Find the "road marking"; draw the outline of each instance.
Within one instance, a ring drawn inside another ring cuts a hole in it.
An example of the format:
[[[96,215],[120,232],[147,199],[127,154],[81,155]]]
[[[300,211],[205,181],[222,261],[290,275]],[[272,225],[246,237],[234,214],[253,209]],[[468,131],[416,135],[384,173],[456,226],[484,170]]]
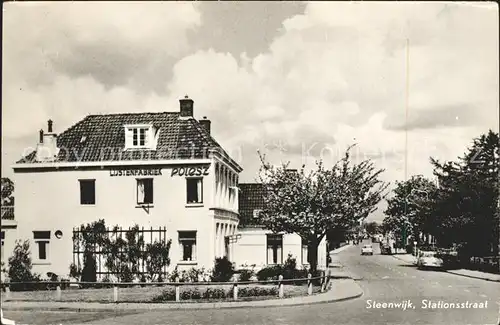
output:
[[[448,285],[448,288],[452,288],[452,286],[450,285]],[[436,284],[437,284],[437,283],[436,282]]]
[[[383,279],[388,279],[389,277],[388,276],[384,276],[384,277],[381,278]]]
[[[413,274],[412,278],[416,278],[415,274],[414,276]]]
[[[466,292],[470,292],[470,290],[466,289],[463,290]]]
[[[479,295],[484,298],[488,297],[487,296],[483,294]]]

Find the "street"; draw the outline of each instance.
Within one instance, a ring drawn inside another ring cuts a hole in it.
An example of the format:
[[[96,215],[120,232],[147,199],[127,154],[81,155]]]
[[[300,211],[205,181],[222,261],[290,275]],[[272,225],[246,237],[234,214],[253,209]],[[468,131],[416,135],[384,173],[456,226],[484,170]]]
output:
[[[360,256],[360,246],[349,248],[339,254],[340,260],[357,280],[364,291],[364,295],[358,299],[342,302],[304,306],[272,308],[238,309],[187,311],[155,311],[131,314],[103,313],[47,312],[34,312],[4,311],[5,317],[15,320],[17,324],[175,324],[315,324],[348,324],[352,325],[369,324],[419,324],[423,325],[452,324],[498,324],[500,296],[500,283],[468,278],[436,271],[421,271],[391,256],[380,255],[378,244],[374,244],[375,255],[371,256]],[[487,309],[422,309],[422,300],[427,300],[437,303],[441,301],[451,303],[487,303]],[[403,303],[399,308],[367,308],[377,303]],[[408,300],[415,306],[408,305]]]

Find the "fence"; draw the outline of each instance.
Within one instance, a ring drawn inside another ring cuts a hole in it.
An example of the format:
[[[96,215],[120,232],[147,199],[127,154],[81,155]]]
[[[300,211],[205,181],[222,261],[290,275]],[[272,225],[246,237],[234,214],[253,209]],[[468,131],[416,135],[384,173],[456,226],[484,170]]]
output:
[[[307,295],[313,295],[313,285],[318,282],[319,292],[325,292],[330,287],[332,275],[330,271],[327,273],[323,271],[321,276],[315,277],[308,273],[307,278],[285,279],[280,275],[277,280],[252,281],[230,282],[179,282],[179,279],[175,282],[169,282],[155,283],[151,282],[145,283],[127,283],[109,282],[105,283],[83,282],[67,282],[55,281],[43,282],[48,286],[55,288],[55,290],[50,290],[46,300],[59,301],[63,301],[63,291],[74,291],[70,289],[78,289],[83,286],[96,286],[107,287],[107,296],[112,296],[112,302],[120,302],[119,288],[128,287],[149,287],[146,291],[151,291],[150,287],[160,287],[173,286],[175,289],[175,302],[181,302],[181,287],[188,286],[217,286],[230,287],[232,292],[230,300],[235,301],[240,300],[239,292],[239,288],[246,285],[265,284],[274,286],[278,298],[284,298],[284,294],[285,284],[295,284],[299,282],[307,283]],[[12,293],[9,287],[11,285],[26,285],[31,282],[15,282],[5,284],[4,302],[12,299]],[[69,290],[64,290],[64,288],[69,288]],[[91,291],[96,289],[89,289]]]
[[[468,268],[479,271],[494,273],[500,273],[500,256],[488,256],[484,257],[471,257],[469,261],[465,262],[468,264]]]
[[[168,242],[166,227],[161,227],[157,229],[146,229],[143,227],[137,230],[136,238],[143,237],[144,241],[139,250],[141,257],[146,252],[145,248],[147,244],[153,244],[155,239],[156,240]],[[102,280],[103,277],[115,276],[116,277],[122,274],[115,272],[110,272],[105,266],[106,253],[101,246],[96,243],[92,243],[92,250],[90,251],[96,262],[96,275],[98,280]],[[89,233],[77,228],[73,228],[73,263],[80,271],[83,267],[83,262],[85,251],[83,235]],[[133,231],[133,228],[123,229],[121,226],[120,228],[112,229],[107,228],[103,233],[109,238],[113,237],[122,239],[129,233]],[[141,276],[146,274],[146,263],[142,257],[139,262],[140,265],[138,274]],[[163,277],[167,275],[167,266],[165,266],[160,274]],[[120,248],[119,254],[128,254],[127,252]]]

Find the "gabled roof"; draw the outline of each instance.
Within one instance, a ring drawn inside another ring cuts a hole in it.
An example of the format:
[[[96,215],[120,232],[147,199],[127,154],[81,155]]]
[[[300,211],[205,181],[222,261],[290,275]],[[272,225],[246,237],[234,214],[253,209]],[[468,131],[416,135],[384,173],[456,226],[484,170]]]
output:
[[[209,158],[210,151],[216,151],[230,160],[239,167],[227,154],[219,144],[195,118],[180,118],[180,112],[162,112],[160,113],[132,113],[89,115],[57,136],[57,146],[60,150],[56,162],[91,162],[139,160],[190,159],[198,159]],[[129,149],[125,151],[125,130],[124,125],[133,125],[135,124],[152,124],[159,132],[156,150],[142,149]],[[16,162],[19,164],[36,163],[36,150]]]
[[[264,188],[263,184],[259,183],[240,183],[238,186],[240,191],[238,199],[239,203],[239,220],[240,218],[239,227],[256,226],[260,226],[254,217],[254,210],[260,210],[264,209]]]

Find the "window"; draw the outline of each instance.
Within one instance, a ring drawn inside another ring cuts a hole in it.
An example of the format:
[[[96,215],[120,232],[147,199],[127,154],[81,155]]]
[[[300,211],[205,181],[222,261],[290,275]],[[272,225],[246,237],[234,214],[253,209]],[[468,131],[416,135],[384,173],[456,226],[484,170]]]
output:
[[[1,231],[1,243],[0,260],[3,261],[4,259],[4,246],[5,232],[3,231]]]
[[[179,231],[179,242],[182,254],[182,261],[196,261],[196,231]]]
[[[94,205],[95,203],[95,180],[80,180],[80,200],[82,205]]]
[[[152,177],[147,179],[137,179],[137,204],[152,204],[153,202],[153,181]]]
[[[140,146],[142,147],[147,146],[147,136],[146,136],[148,129],[146,128],[134,128],[132,132],[133,132],[133,145],[136,146]]]
[[[186,179],[187,189],[187,202],[188,204],[197,203],[203,203],[203,192],[202,194],[203,183],[202,178],[188,178]]]
[[[48,247],[50,240],[50,231],[34,231],[34,238],[35,246],[37,247],[38,253],[36,256],[37,260],[44,261],[48,260]]]
[[[302,255],[302,259],[301,263],[304,265],[305,264],[309,264],[308,250],[308,246],[306,241],[303,240],[305,239],[301,239],[301,244],[302,248],[301,249]]]
[[[125,126],[126,134],[126,148],[149,148],[154,140],[152,134],[152,126],[148,125],[134,125],[132,126]]]
[[[267,264],[282,264],[283,260],[283,254],[282,250],[283,242],[283,237],[282,235],[272,234],[268,234],[267,237]]]

